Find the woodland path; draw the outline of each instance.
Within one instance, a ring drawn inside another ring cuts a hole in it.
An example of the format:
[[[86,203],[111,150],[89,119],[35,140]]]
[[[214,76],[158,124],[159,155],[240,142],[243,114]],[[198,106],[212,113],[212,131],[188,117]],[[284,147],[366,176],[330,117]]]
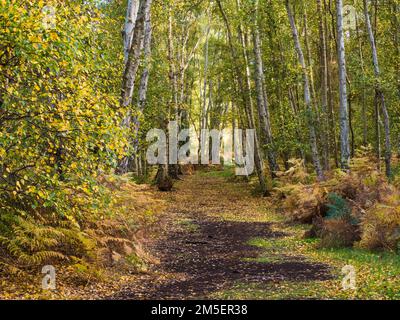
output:
[[[109,299],[210,299],[214,293],[230,289],[237,283],[252,284],[259,284],[284,281],[302,282],[332,280],[331,270],[328,265],[308,261],[306,257],[294,254],[290,256],[283,252],[275,252],[274,256],[280,257],[274,261],[259,261],[258,257],[263,254],[263,249],[249,244],[249,240],[256,238],[270,239],[288,237],[284,228],[280,228],[279,222],[270,222],[266,217],[268,201],[252,194],[253,187],[247,183],[230,181],[219,172],[200,172],[190,176],[184,176],[182,181],[177,182],[174,192],[162,194],[161,197],[167,198],[168,206],[165,212],[163,233],[148,246],[150,251],[160,261],[151,270]]]

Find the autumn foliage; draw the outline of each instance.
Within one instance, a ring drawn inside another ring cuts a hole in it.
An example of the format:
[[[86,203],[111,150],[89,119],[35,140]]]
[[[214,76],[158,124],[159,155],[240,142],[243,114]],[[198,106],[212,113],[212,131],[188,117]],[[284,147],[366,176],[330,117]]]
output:
[[[65,1],[62,6],[58,1],[27,1],[1,0],[0,7],[1,32],[0,37],[0,169],[0,248],[24,265],[37,264],[54,258],[64,260],[72,255],[83,257],[93,245],[88,236],[82,232],[82,227],[89,217],[98,213],[107,205],[106,190],[97,183],[98,172],[106,171],[115,164],[125,145],[126,139],[119,125],[120,113],[118,101],[121,54],[109,46],[118,42],[118,30],[109,27],[119,20],[90,1]]]
[[[383,174],[375,169],[373,158],[363,151],[359,156],[353,160],[352,172],[348,174],[339,170],[332,172],[327,180],[322,182],[310,182],[311,178],[306,172],[303,162],[292,159],[293,165],[289,171],[280,174],[280,181],[275,189],[275,198],[281,211],[290,221],[310,224],[311,228],[305,233],[305,237],[321,237],[320,246],[327,247],[348,247],[355,246],[370,249],[383,249],[397,251],[400,243],[400,221],[399,217],[400,203],[400,192],[396,184],[390,183]]]

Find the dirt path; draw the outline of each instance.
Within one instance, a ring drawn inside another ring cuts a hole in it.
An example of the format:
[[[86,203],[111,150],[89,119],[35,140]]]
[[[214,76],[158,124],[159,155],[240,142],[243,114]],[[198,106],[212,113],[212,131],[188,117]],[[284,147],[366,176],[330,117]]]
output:
[[[278,256],[279,260],[270,262],[258,261],[257,257],[263,254],[263,250],[248,243],[253,238],[273,239],[287,237],[286,231],[279,231],[275,222],[266,221],[265,216],[267,201],[251,194],[252,187],[245,183],[230,182],[218,172],[200,173],[186,177],[178,183],[174,192],[160,195],[168,200],[169,205],[165,215],[165,233],[149,245],[149,249],[159,260],[159,264],[154,265],[150,271],[110,298],[115,299],[190,299],[195,298],[206,299],[211,297],[213,293],[229,289],[237,283],[258,284],[285,281],[300,281],[304,282],[317,280],[324,281],[332,278],[330,267],[323,264],[310,262],[302,256],[288,256],[283,252],[275,252],[274,257]]]

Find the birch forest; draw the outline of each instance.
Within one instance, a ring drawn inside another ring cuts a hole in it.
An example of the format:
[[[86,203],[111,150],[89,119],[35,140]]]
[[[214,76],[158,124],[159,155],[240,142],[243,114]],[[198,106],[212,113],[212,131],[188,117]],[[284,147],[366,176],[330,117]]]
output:
[[[50,299],[173,300],[204,299],[209,300],[400,299],[400,0],[0,0],[0,299]]]

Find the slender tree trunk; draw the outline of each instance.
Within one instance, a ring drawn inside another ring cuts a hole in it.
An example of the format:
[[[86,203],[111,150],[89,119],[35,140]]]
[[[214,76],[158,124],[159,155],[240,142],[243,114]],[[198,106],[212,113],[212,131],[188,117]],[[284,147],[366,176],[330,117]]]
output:
[[[379,64],[376,46],[374,34],[371,25],[370,16],[369,16],[367,0],[363,0],[365,20],[370,42],[372,54],[374,69],[375,76],[378,81],[375,88],[376,92],[376,97],[380,103],[383,116],[385,133],[385,159],[386,173],[387,177],[391,177],[391,159],[392,153],[391,149],[390,128],[390,120],[388,112],[385,101],[384,93],[379,84],[380,72]]]
[[[141,114],[144,109],[146,104],[149,74],[151,50],[152,27],[151,24],[151,7],[147,6],[145,14],[144,33],[143,47],[144,49],[144,68],[141,77],[139,86],[138,101],[138,110]],[[138,166],[138,175],[143,174],[143,170],[141,170],[142,161],[141,160],[142,154],[139,150],[139,144],[138,135],[140,127],[139,118],[134,116],[133,120],[134,124],[134,131],[133,135],[135,140],[134,141],[134,155],[136,162]]]
[[[301,125],[299,113],[295,97],[293,91],[291,87],[289,87],[288,90],[288,97],[290,105],[292,109],[295,121],[296,121],[295,130],[297,136],[300,141],[302,136],[300,131]],[[299,152],[301,159],[305,161],[304,162],[305,164],[306,157],[303,148],[299,148]]]
[[[322,137],[323,143],[324,165],[324,170],[329,170],[330,166],[329,165],[329,125],[328,121],[329,117],[328,112],[328,70],[327,49],[326,36],[324,27],[323,14],[321,0],[317,0],[317,5],[319,24],[320,50],[320,67],[321,89],[321,93],[322,119]]]
[[[169,6],[168,33],[168,51],[169,73],[169,77],[171,88],[171,100],[169,106],[169,116],[171,116],[171,108],[179,127],[180,121],[179,116],[178,93],[176,68],[175,59],[174,33],[173,24],[172,8]],[[178,175],[179,169],[178,164],[168,164],[168,171],[164,169],[170,178],[179,179]],[[164,176],[163,177],[163,181],[169,180]],[[167,148],[167,153],[169,152],[169,148]],[[167,138],[168,144],[169,146],[169,142]],[[170,158],[168,154],[168,159]],[[173,138],[177,138],[177,136]]]
[[[175,59],[174,48],[175,50],[174,41],[173,29],[172,18],[172,10],[173,9],[169,8],[169,12],[168,35],[168,51],[169,73],[169,77],[171,85],[173,110],[175,115],[175,119],[179,124],[178,113],[178,92],[176,74],[176,67],[174,59]]]
[[[332,67],[334,55],[332,53],[331,43],[333,42],[336,47],[336,41],[334,36],[334,32],[330,30],[327,14],[324,14],[324,28],[327,39],[326,43],[327,53],[327,57],[328,65],[327,63],[328,71],[328,106],[330,130],[330,134],[332,139],[332,143],[335,163],[335,167],[339,168],[338,148],[336,128],[336,120],[334,108],[334,104],[332,84]],[[325,0],[324,1],[324,11],[327,12],[327,11],[331,12],[330,6],[330,0],[328,4]]]
[[[374,101],[374,105],[375,125],[375,129],[376,145],[377,165],[378,170],[381,171],[381,157],[382,159],[381,152],[381,137],[380,122],[380,118],[379,103],[377,95],[375,91]]]
[[[206,41],[204,51],[205,56],[204,65],[204,69],[203,90],[201,103],[202,107],[201,112],[201,129],[206,129],[207,127],[207,120],[206,116],[207,112],[207,85],[209,61],[209,40],[210,26],[207,26],[207,30]]]
[[[362,103],[361,111],[363,130],[363,145],[367,147],[368,141],[367,143],[368,137],[368,127],[366,107],[366,94],[365,81],[366,80],[362,79],[362,92],[361,105]],[[360,65],[362,73],[365,74],[365,69],[364,60],[363,49],[360,31],[358,16],[356,14],[356,30],[357,38],[359,39],[358,44],[359,53],[360,61]]]
[[[141,79],[140,83],[139,92],[139,99],[138,104],[139,110],[143,111],[146,101],[150,67],[151,47],[152,33],[151,16],[151,12],[150,7],[148,7],[145,14],[145,23],[144,48],[144,68]]]
[[[120,103],[122,108],[128,108],[127,114],[122,122],[122,126],[128,129],[131,127],[132,115],[129,107],[132,102],[133,92],[136,77],[140,62],[140,57],[143,45],[144,27],[145,16],[147,10],[150,10],[152,0],[143,0],[140,4],[136,21],[133,33],[133,38],[131,48],[130,48],[124,72],[122,86]],[[130,156],[125,156],[119,164],[117,171],[120,173],[126,173],[128,170],[129,160]]]
[[[129,52],[128,58],[125,69],[123,78],[123,82],[121,96],[121,103],[122,107],[126,107],[131,105],[134,86],[138,68],[140,63],[140,57],[143,43],[144,29],[145,13],[147,9],[151,4],[151,0],[144,0],[140,5],[136,23],[134,29],[132,46]]]
[[[351,157],[354,157],[355,151],[355,137],[353,125],[353,115],[352,100],[353,98],[351,92],[351,85],[349,82],[349,89],[350,93],[348,97],[348,101],[349,119],[349,126],[350,134],[351,140],[350,138],[351,144]]]
[[[314,81],[314,75],[312,61],[312,57],[310,45],[309,40],[309,35],[308,22],[307,11],[305,7],[303,8],[304,34],[304,42],[306,50],[307,56],[307,61],[309,72],[310,85],[311,93],[311,97],[315,102],[316,97],[316,93]],[[318,110],[316,107],[315,109],[318,115]]]
[[[272,178],[276,178],[276,172],[280,170],[276,160],[276,155],[274,150],[272,130],[271,129],[271,125],[268,107],[268,99],[265,82],[264,69],[262,58],[261,44],[259,31],[258,26],[258,0],[256,0],[256,11],[254,27],[253,34],[254,50],[256,66],[255,78],[257,94],[257,100],[258,112],[260,123],[263,139],[263,144],[267,146],[267,155],[271,173]]]
[[[138,12],[139,4],[139,0],[129,0],[128,3],[127,11],[124,29],[123,33],[124,45],[124,51],[125,63],[127,62],[130,49],[132,45],[133,34],[136,21]]]
[[[350,168],[350,157],[349,134],[348,102],[346,81],[347,79],[346,63],[345,54],[345,44],[343,26],[343,4],[342,0],[336,0],[337,22],[338,51],[339,77],[339,86],[340,108],[340,117],[339,121],[340,125],[340,134],[341,156],[341,166],[342,170],[348,171]]]
[[[220,0],[217,0],[217,3],[225,23],[232,60],[239,89],[247,117],[247,120],[249,129],[255,129],[254,120],[254,116],[250,107],[249,101],[251,100],[250,95],[247,91],[245,86],[241,68],[239,66],[240,60],[234,45],[233,40],[231,29],[229,22]],[[264,173],[264,167],[263,162],[261,156],[259,142],[257,135],[255,135],[255,163],[256,169],[260,184],[261,189],[265,196],[268,194]]]
[[[312,154],[313,163],[319,180],[324,180],[324,176],[320,161],[317,143],[315,124],[313,118],[313,110],[310,89],[310,85],[309,78],[306,65],[302,48],[300,42],[297,29],[292,12],[290,5],[289,0],[286,0],[286,7],[292,32],[296,50],[298,55],[299,62],[303,70],[304,96],[305,104],[307,108],[308,116],[308,124],[309,128],[310,142]]]
[[[252,96],[251,79],[251,74],[249,66],[249,62],[246,45],[245,36],[242,25],[240,23],[239,28],[239,37],[242,47],[242,52],[245,68],[246,92],[247,96],[248,106],[246,113],[248,120],[249,125],[249,129],[256,129],[256,125],[254,115],[254,108]],[[255,156],[257,171],[261,173],[263,182],[265,183],[264,170],[264,166],[261,148],[259,141],[258,135],[255,133]],[[239,8],[239,0],[237,0],[237,4]],[[263,190],[263,193],[267,192]]]

